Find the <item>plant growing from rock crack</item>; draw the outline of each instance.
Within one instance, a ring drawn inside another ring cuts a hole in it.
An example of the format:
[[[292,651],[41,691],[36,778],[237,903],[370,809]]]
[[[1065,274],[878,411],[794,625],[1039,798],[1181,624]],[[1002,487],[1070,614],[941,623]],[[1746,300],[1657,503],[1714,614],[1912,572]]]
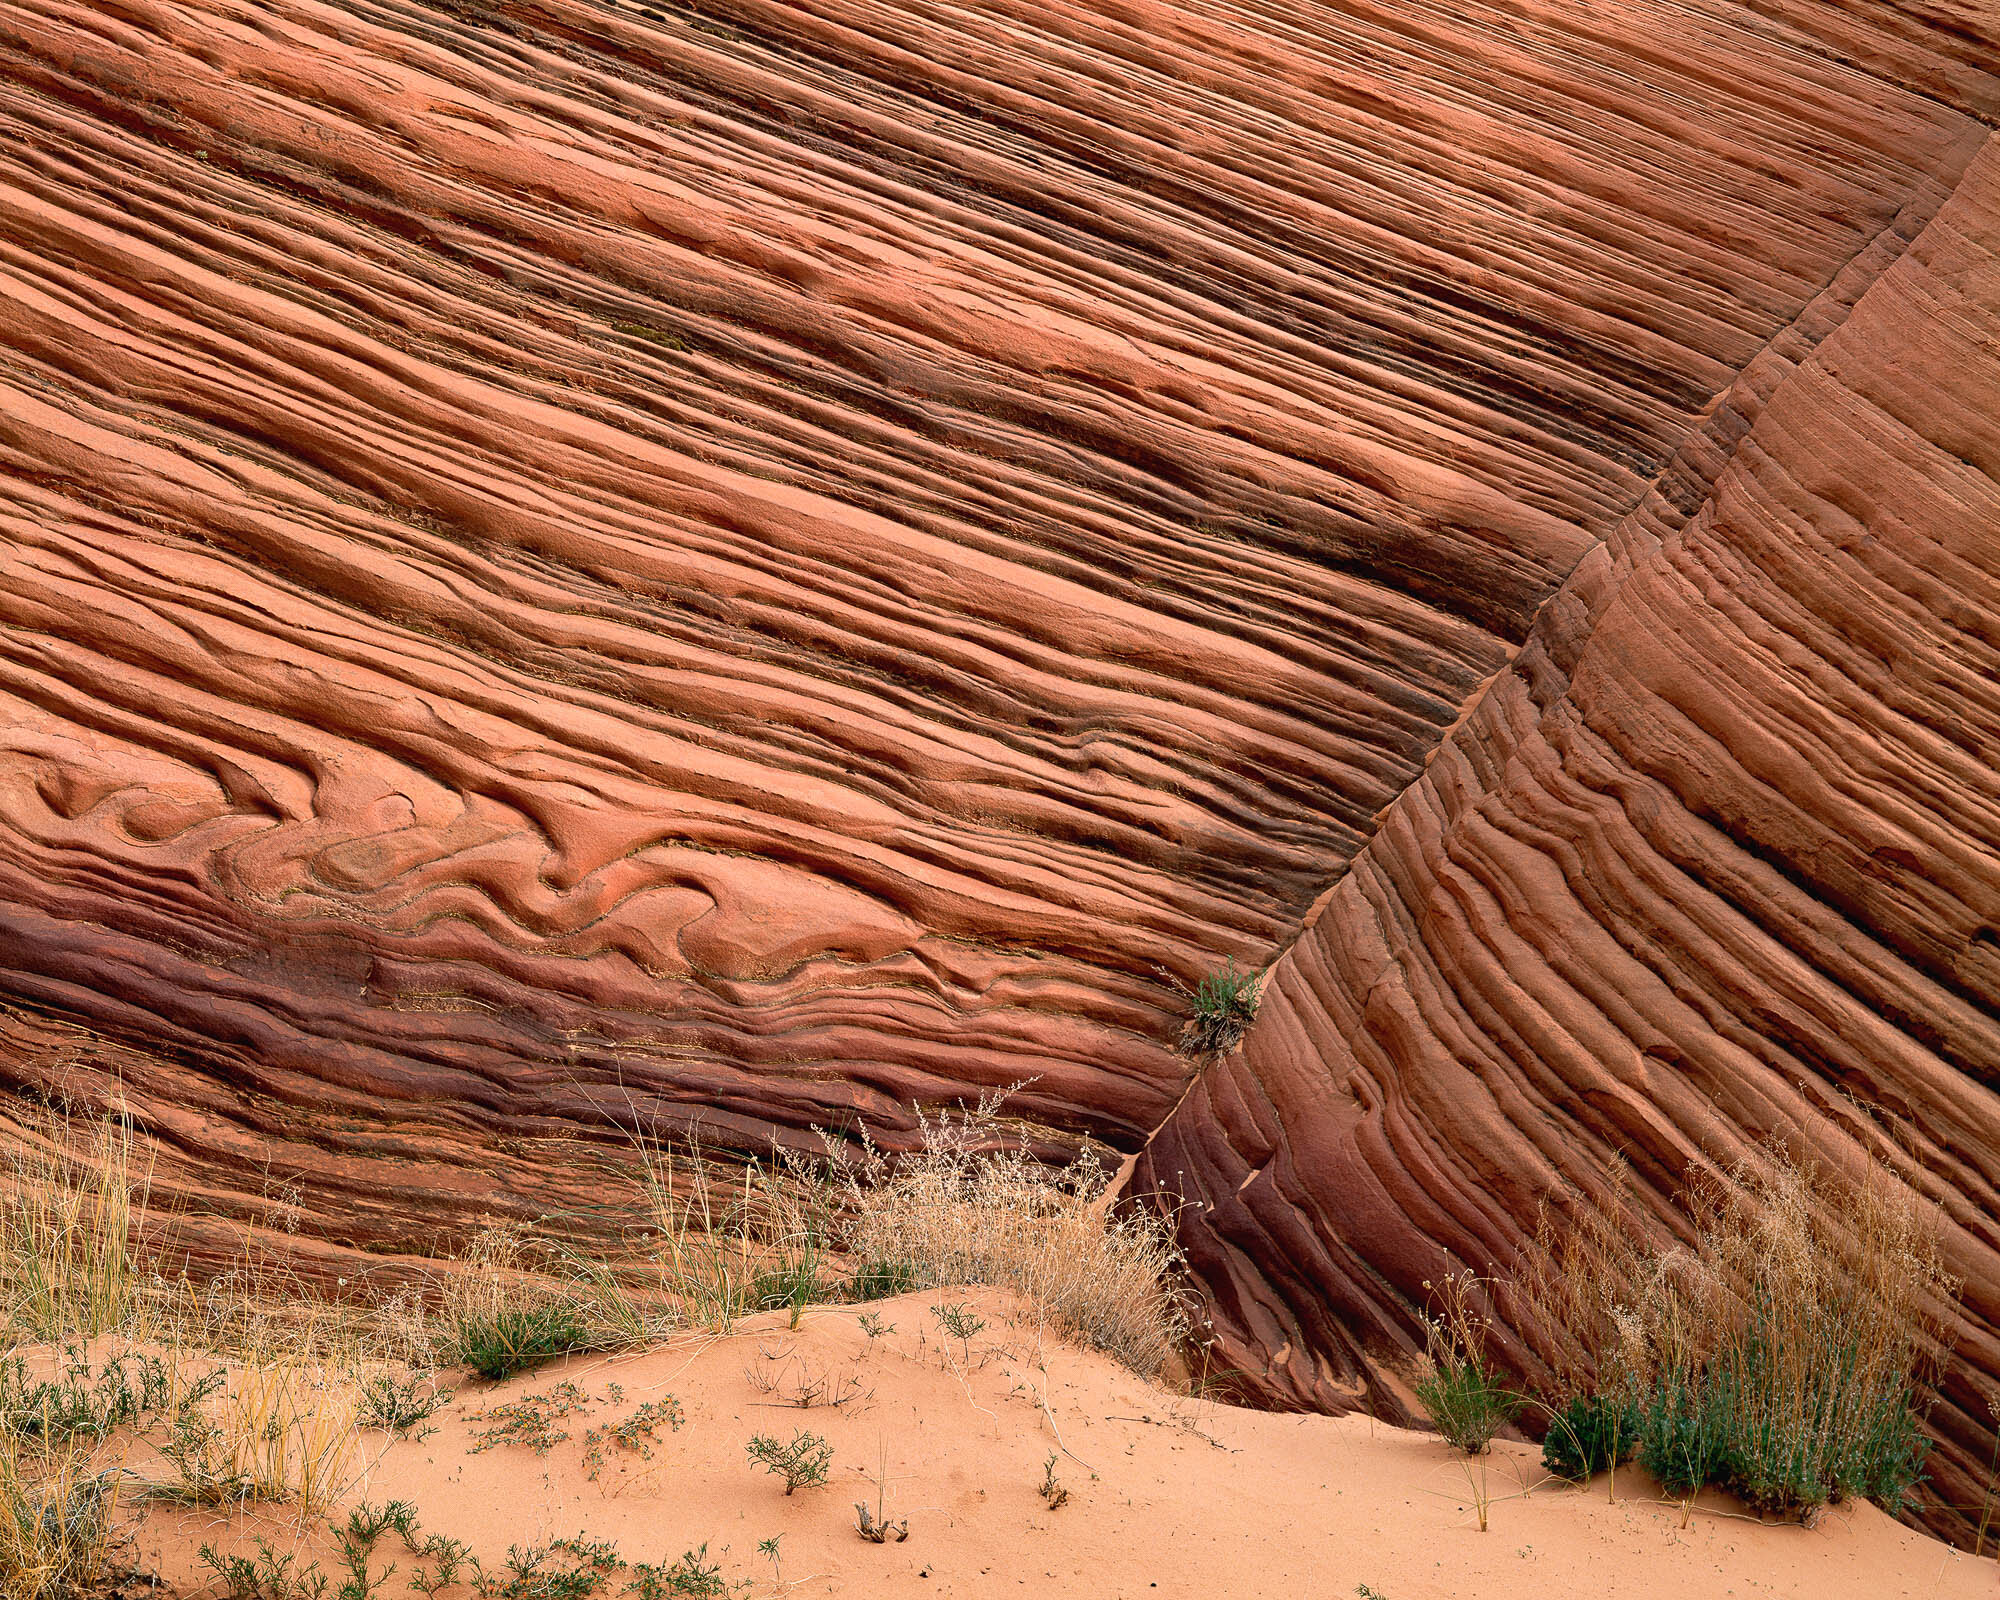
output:
[[[800,1487],[817,1487],[826,1484],[833,1453],[831,1447],[822,1436],[799,1429],[788,1444],[781,1444],[774,1438],[760,1434],[752,1437],[745,1449],[752,1463],[764,1466],[768,1472],[784,1477],[786,1495],[791,1495]]]
[[[1260,979],[1256,973],[1238,973],[1231,958],[1223,968],[1202,978],[1190,994],[1191,1014],[1183,1028],[1179,1050],[1195,1060],[1211,1060],[1227,1054],[1237,1046],[1255,1018],[1260,997]]]

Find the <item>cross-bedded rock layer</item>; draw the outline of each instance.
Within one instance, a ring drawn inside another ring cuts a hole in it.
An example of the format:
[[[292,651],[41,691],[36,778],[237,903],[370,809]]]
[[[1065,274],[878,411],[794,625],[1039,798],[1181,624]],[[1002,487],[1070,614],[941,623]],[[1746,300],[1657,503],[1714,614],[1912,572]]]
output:
[[[1031,1078],[1012,1104],[1053,1142],[1096,1137],[1216,1204],[1189,1232],[1233,1350],[1285,1402],[1336,1405],[1405,1322],[1423,1250],[1506,1247],[1546,1180],[1628,1143],[1656,1184],[1697,1145],[1742,1143],[1840,1087],[1913,1119],[1972,1242],[1996,1167],[1981,1122],[1995,1070],[1992,627],[1990,152],[1996,25],[1980,8],[1787,0],[1417,6],[624,3],[4,0],[0,26],[0,958],[14,1077],[78,1088],[113,1078],[178,1151],[177,1180],[218,1210],[249,1205],[264,1166],[304,1186],[330,1239],[408,1249],[477,1213],[588,1199],[542,1140],[691,1121],[738,1147],[856,1120],[893,1142],[919,1105]],[[1290,945],[1249,1051],[1194,1083],[1172,1048],[1185,982],[1227,957],[1258,966]],[[2000,1275],[1962,1240],[1980,1331]]]
[[[1776,1139],[1849,1172],[1872,1156],[1942,1207],[1965,1310],[1933,1467],[1941,1499],[1975,1506],[1987,1485],[1992,1377],[2000,1370],[2000,598],[2000,145],[1992,142],[1930,223],[1881,267],[1848,274],[1747,371],[1673,469],[1544,611],[1529,644],[1403,795],[1275,972],[1268,1003],[1242,1054],[1207,1073],[1146,1152],[1141,1177],[1208,1202],[1189,1232],[1234,1362],[1275,1403],[1339,1406],[1365,1386],[1382,1409],[1401,1410],[1378,1374],[1447,1261],[1506,1265],[1541,1200],[1563,1187],[1597,1194],[1616,1154],[1666,1217],[1688,1174]]]

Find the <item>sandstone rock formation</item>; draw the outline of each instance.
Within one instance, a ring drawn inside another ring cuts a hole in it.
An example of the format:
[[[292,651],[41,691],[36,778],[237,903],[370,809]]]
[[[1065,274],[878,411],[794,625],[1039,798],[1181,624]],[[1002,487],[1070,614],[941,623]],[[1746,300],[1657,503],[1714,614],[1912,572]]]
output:
[[[0,0],[0,986],[8,1079],[86,1093],[113,1080],[175,1151],[171,1182],[220,1214],[254,1215],[270,1177],[302,1189],[327,1248],[418,1249],[479,1213],[589,1204],[589,1177],[545,1142],[688,1124],[739,1148],[857,1121],[893,1143],[921,1105],[1031,1079],[1012,1104],[1048,1141],[1145,1151],[1134,1179],[1205,1200],[1187,1231],[1229,1354],[1276,1403],[1349,1405],[1399,1340],[1440,1250],[1502,1259],[1546,1186],[1624,1147],[1663,1197],[1686,1162],[1808,1118],[1828,1153],[1884,1144],[1878,1111],[1908,1124],[1895,1158],[1951,1207],[1969,1314],[1949,1461],[1981,1448],[1977,1383],[2000,1382],[1993,1200],[2000,1002],[1996,645],[2000,20],[1949,0],[1545,0],[1439,7],[618,3],[577,0]],[[1172,1049],[1186,982],[1223,960],[1276,965],[1272,1002],[1241,1055],[1194,1078]]]

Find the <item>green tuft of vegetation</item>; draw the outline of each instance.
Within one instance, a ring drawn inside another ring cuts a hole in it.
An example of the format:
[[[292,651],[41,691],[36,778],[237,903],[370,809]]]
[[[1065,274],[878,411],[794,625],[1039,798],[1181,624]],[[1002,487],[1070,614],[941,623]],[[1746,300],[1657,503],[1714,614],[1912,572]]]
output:
[[[486,1317],[462,1317],[455,1323],[450,1355],[489,1380],[499,1381],[584,1347],[585,1333],[575,1307],[559,1301],[539,1305],[501,1307]]]
[[[1447,1273],[1437,1284],[1424,1283],[1436,1298],[1437,1312],[1425,1314],[1426,1356],[1424,1368],[1413,1388],[1433,1425],[1450,1444],[1472,1456],[1486,1452],[1493,1437],[1510,1422],[1521,1406],[1520,1397],[1507,1388],[1487,1361],[1485,1345],[1489,1321],[1475,1306],[1482,1285],[1469,1270]]]
[[[864,1261],[854,1270],[847,1285],[846,1298],[854,1303],[897,1297],[919,1286],[919,1272],[915,1263],[906,1259],[878,1258]]]
[[[1579,1206],[1560,1234],[1547,1214],[1523,1263],[1521,1295],[1539,1325],[1555,1334],[1559,1418],[1594,1414],[1635,1422],[1637,1458],[1668,1494],[1685,1499],[1713,1485],[1763,1513],[1809,1522],[1824,1505],[1862,1496],[1899,1513],[1922,1480],[1928,1442],[1922,1432],[1920,1395],[1944,1344],[1941,1317],[1957,1293],[1937,1247],[1937,1213],[1888,1172],[1871,1168],[1860,1180],[1830,1176],[1774,1147],[1759,1160],[1701,1180],[1687,1197],[1694,1242],[1665,1251],[1646,1249],[1617,1183],[1607,1199]],[[1565,1449],[1551,1430],[1551,1461]]]
[[[623,1593],[639,1595],[639,1600],[727,1600],[730,1596],[747,1592],[751,1585],[746,1581],[733,1584],[724,1579],[719,1564],[708,1559],[708,1547],[705,1542],[699,1549],[687,1551],[671,1564],[633,1564],[632,1579],[624,1587]]]
[[[576,1537],[555,1539],[529,1547],[511,1546],[503,1573],[487,1586],[488,1600],[589,1600],[623,1564],[613,1542],[589,1539],[580,1533]]]
[[[1553,1413],[1543,1447],[1543,1464],[1548,1471],[1571,1482],[1583,1482],[1628,1460],[1637,1448],[1641,1432],[1641,1412],[1631,1400],[1592,1396],[1575,1396],[1561,1409]]]
[[[556,1425],[564,1418],[580,1412],[590,1404],[589,1394],[574,1382],[564,1381],[543,1392],[526,1394],[521,1399],[476,1413],[470,1420],[476,1425],[469,1453],[482,1453],[505,1445],[530,1448],[539,1457],[570,1436],[567,1430]]]
[[[357,1419],[360,1425],[403,1434],[426,1422],[453,1397],[453,1390],[439,1388],[434,1380],[413,1373],[399,1379],[393,1372],[356,1377]]]
[[[1190,995],[1192,1013],[1183,1028],[1180,1044],[1181,1053],[1197,1060],[1215,1060],[1236,1048],[1254,1020],[1260,997],[1260,975],[1253,973],[1240,973],[1231,958],[1223,968],[1202,978]]]
[[[261,1536],[255,1541],[257,1553],[253,1558],[235,1554],[224,1557],[206,1542],[198,1550],[198,1559],[215,1574],[228,1600],[324,1600],[329,1581],[315,1561],[298,1570],[296,1553],[280,1555]]]

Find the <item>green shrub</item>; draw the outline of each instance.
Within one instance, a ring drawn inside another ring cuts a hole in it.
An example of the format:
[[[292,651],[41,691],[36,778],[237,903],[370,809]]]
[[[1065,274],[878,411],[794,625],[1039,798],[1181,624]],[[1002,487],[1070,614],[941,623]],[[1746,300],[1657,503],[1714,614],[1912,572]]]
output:
[[[1414,1384],[1415,1392],[1435,1428],[1451,1445],[1470,1454],[1484,1453],[1493,1438],[1520,1409],[1520,1399],[1504,1385],[1485,1359],[1485,1338],[1488,1322],[1473,1303],[1481,1285],[1470,1271],[1448,1273],[1438,1282],[1424,1284],[1437,1297],[1437,1314],[1424,1316],[1427,1343],[1425,1368]]]
[[[1639,1408],[1628,1400],[1614,1400],[1598,1396],[1578,1396],[1553,1415],[1543,1446],[1543,1464],[1549,1472],[1573,1482],[1582,1482],[1629,1459],[1637,1447],[1641,1422]]]
[[[765,1467],[767,1471],[785,1478],[785,1493],[790,1496],[797,1488],[822,1486],[826,1483],[833,1453],[831,1447],[822,1436],[801,1430],[797,1432],[789,1443],[781,1445],[774,1437],[755,1435],[745,1448],[751,1462]]]
[[[501,1308],[487,1317],[461,1317],[454,1326],[453,1358],[470,1366],[482,1376],[496,1382],[582,1347],[585,1335],[575,1308],[560,1301],[537,1306]]]
[[[1523,1263],[1521,1299],[1556,1340],[1552,1367],[1562,1394],[1629,1395],[1636,1402],[1638,1460],[1668,1493],[1683,1499],[1712,1484],[1765,1513],[1809,1521],[1823,1505],[1860,1495],[1898,1512],[1922,1478],[1927,1445],[1921,1429],[1920,1397],[1945,1343],[1940,1313],[1957,1295],[1937,1245],[1939,1213],[1888,1170],[1870,1168],[1859,1178],[1829,1174],[1772,1148],[1758,1162],[1700,1180],[1685,1200],[1693,1223],[1691,1244],[1653,1251],[1614,1184],[1608,1198],[1580,1206],[1560,1238],[1546,1219]],[[1552,1428],[1549,1461],[1554,1471],[1563,1446]]]

